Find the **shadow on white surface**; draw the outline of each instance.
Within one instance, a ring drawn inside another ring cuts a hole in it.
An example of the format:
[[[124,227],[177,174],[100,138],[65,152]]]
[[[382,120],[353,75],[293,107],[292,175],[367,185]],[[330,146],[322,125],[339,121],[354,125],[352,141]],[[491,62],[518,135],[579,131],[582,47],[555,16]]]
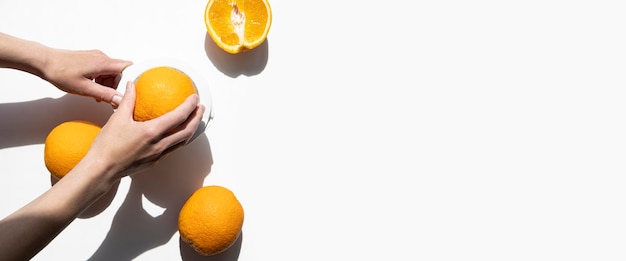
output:
[[[237,54],[230,54],[220,48],[207,33],[205,36],[205,51],[207,56],[219,71],[230,77],[235,78],[241,75],[250,76],[260,74],[266,67],[268,59],[269,40],[267,39],[260,45],[251,50]]]
[[[150,249],[166,244],[177,231],[178,214],[183,204],[194,191],[203,186],[204,180],[210,173],[213,162],[208,139],[204,133],[190,144],[174,152],[151,168],[132,176],[129,190],[124,201],[115,215],[108,233],[104,240],[89,260],[132,260]],[[141,202],[143,197],[155,205],[165,210],[159,215],[152,216]]]
[[[5,148],[37,144],[43,144],[49,132],[55,127],[64,122],[72,120],[83,120],[92,122],[97,124],[103,126],[113,112],[111,105],[101,102],[97,102],[92,98],[69,94],[56,98],[46,98],[30,101],[0,104],[0,145],[0,149]]]
[[[197,253],[190,245],[185,242],[179,236],[179,243],[180,247],[181,257],[183,261],[234,261],[238,260],[240,252],[243,239],[243,232],[241,232],[239,236],[235,242],[227,249],[223,252],[214,255],[208,256],[204,256]]]
[[[70,94],[66,94],[58,98],[45,98],[29,101],[0,104],[0,145],[0,149],[5,148],[37,144],[43,144],[47,136],[52,129],[63,122],[74,120],[83,120],[92,122],[98,125],[103,126],[113,112],[111,105],[101,102],[97,102],[92,98]],[[111,203],[117,191],[120,182],[114,184],[108,192],[80,215],[79,218],[90,218],[104,211]],[[51,187],[59,180],[50,174]]]

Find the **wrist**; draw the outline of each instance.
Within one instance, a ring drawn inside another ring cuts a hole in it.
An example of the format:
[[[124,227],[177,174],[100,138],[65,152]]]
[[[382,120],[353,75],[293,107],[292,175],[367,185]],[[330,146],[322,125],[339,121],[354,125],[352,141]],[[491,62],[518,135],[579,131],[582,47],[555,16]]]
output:
[[[88,153],[75,167],[72,171],[86,179],[89,184],[91,188],[99,194],[104,194],[120,179],[116,178],[114,165],[105,160],[101,159],[97,157],[93,157]]]
[[[50,71],[53,69],[51,65],[54,59],[54,55],[55,49],[49,47],[38,43],[33,43],[33,45],[31,48],[32,53],[35,54],[28,63],[32,69],[31,69],[30,73],[39,77],[49,82]]]
[[[0,33],[0,67],[12,68],[27,72],[40,77],[43,78],[44,71],[52,48],[50,48],[37,42],[26,40]]]

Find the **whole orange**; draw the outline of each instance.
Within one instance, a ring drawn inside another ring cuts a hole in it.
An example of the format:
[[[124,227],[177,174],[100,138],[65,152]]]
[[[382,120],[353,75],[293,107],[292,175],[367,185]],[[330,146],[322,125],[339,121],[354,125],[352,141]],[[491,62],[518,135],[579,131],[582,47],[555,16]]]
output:
[[[52,129],[45,140],[44,149],[44,162],[46,167],[52,175],[59,179],[65,176],[87,153],[90,148],[93,141],[99,133],[101,127],[92,122],[78,121],[72,121],[64,122]]]
[[[167,66],[160,66],[151,68],[143,72],[135,81],[136,97],[134,112],[134,119],[137,121],[145,121],[153,119],[173,110],[178,106],[183,103],[186,98],[193,93],[197,94],[197,90],[191,78],[183,72],[175,68]]]
[[[187,200],[181,209],[179,214],[178,225],[179,232],[182,240],[192,246],[198,254],[207,256],[217,254],[226,250],[236,241],[240,234],[242,229],[244,218],[244,212],[241,204],[232,191],[222,186],[212,185],[205,186],[195,191]]]

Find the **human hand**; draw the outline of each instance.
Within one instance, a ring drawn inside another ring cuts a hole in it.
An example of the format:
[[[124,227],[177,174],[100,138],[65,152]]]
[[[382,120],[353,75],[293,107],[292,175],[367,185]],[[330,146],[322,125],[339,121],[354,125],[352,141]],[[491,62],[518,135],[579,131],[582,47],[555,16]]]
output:
[[[85,158],[95,159],[106,164],[111,173],[111,180],[115,181],[121,178],[135,173],[153,164],[175,150],[187,144],[193,136],[201,121],[205,107],[199,103],[199,98],[197,94],[190,95],[184,102],[171,112],[152,120],[142,122],[134,121],[133,113],[136,95],[134,84],[129,82],[123,98],[118,108],[103,127],[93,143],[90,150]]]
[[[119,105],[122,95],[115,90],[121,78],[121,74],[124,69],[132,64],[132,62],[119,59],[112,59],[102,52],[98,50],[79,51],[56,49],[49,48],[47,58],[42,70],[43,78],[54,85],[61,90],[69,93],[92,97],[98,101],[103,101],[111,104],[115,107]]]

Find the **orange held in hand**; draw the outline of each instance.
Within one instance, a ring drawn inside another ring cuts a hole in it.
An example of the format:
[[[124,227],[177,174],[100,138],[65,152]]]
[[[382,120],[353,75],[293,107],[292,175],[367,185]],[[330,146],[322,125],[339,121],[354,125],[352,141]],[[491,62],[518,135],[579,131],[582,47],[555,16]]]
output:
[[[181,209],[179,214],[178,225],[179,232],[182,240],[192,246],[197,253],[207,256],[217,254],[222,252],[229,248],[237,239],[240,235],[244,219],[244,212],[242,206],[231,190],[224,187],[215,185],[203,187],[195,191],[187,200]]]
[[[270,6],[267,0],[209,0],[205,10],[205,16],[204,18],[208,33],[216,44],[228,53],[235,54],[255,48],[264,42],[267,37],[272,21],[272,14]]]
[[[196,88],[192,80],[188,75],[177,69],[166,66],[162,66],[149,69],[142,73],[135,82],[136,90],[136,98],[134,112],[134,119],[137,121],[145,121],[153,119],[173,110],[178,106],[183,103],[189,95],[198,93]]]
[[[85,121],[68,121],[61,124],[52,129],[45,140],[44,149],[44,162],[46,167],[55,178],[60,179],[66,175],[87,153],[90,148],[92,143],[100,131],[101,127],[93,123]]]

